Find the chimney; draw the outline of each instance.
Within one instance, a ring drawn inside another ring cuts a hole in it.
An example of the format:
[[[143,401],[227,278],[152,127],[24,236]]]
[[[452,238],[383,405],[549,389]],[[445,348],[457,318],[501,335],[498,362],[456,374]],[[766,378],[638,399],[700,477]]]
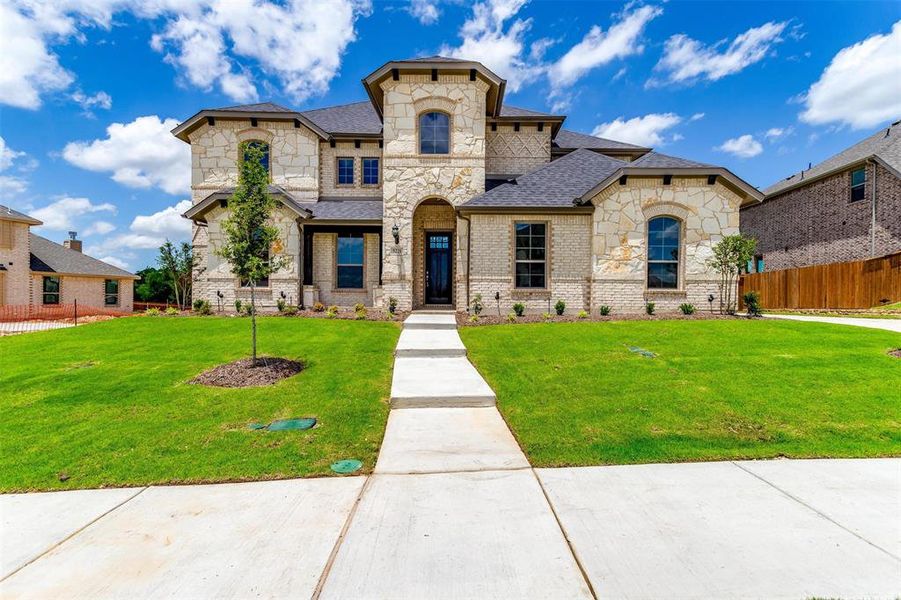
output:
[[[65,248],[79,252],[82,252],[82,241],[77,239],[77,232],[73,231],[68,231],[69,239],[63,241],[63,245]]]

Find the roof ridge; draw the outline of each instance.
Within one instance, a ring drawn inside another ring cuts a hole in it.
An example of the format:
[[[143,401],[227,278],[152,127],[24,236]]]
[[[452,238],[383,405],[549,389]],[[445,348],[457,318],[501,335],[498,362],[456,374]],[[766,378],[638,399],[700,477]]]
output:
[[[341,104],[325,106],[317,108],[298,111],[302,114],[319,111],[333,109],[362,104],[371,104],[371,101],[365,99],[358,101],[345,103]]]

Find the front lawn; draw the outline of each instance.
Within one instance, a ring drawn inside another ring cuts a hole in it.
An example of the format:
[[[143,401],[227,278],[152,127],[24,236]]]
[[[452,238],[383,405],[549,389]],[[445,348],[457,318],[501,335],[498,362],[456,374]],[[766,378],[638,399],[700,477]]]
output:
[[[135,317],[96,323],[75,328],[0,338],[0,491],[60,489],[164,483],[226,481],[328,475],[331,462],[346,458],[362,460],[365,470],[373,467],[387,418],[393,351],[400,330],[395,323],[270,317],[259,319],[259,352],[303,361],[304,371],[273,386],[237,389],[211,388],[185,383],[203,370],[249,355],[249,318],[168,318]],[[292,417],[316,417],[317,427],[304,431],[252,431],[248,424]]]
[[[786,457],[846,457],[901,456],[901,359],[886,355],[889,349],[901,347],[901,337],[896,333],[846,326],[771,320],[721,320],[717,321],[642,321],[509,325],[464,328],[460,332],[475,365],[497,392],[499,408],[534,466],[553,466]],[[651,359],[628,347],[655,353]]]

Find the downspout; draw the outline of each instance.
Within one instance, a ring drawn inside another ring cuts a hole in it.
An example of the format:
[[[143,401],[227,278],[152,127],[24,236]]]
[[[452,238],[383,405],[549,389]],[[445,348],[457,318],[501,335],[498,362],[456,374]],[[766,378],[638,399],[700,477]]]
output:
[[[868,159],[866,164],[872,165],[873,171],[873,178],[871,194],[871,230],[870,234],[871,240],[871,246],[870,253],[871,257],[875,257],[875,244],[876,222],[876,181],[877,165],[872,159]]]
[[[470,306],[470,281],[471,261],[470,263],[471,255],[471,227],[472,227],[470,218],[462,214],[458,214],[459,218],[467,222],[467,234],[466,238],[467,242],[466,247],[466,264],[465,287],[466,310],[468,313]]]
[[[297,218],[296,222],[298,233],[299,245],[297,267],[299,276],[298,281],[298,306],[300,310],[304,310],[304,256],[304,229],[301,224],[301,220]]]

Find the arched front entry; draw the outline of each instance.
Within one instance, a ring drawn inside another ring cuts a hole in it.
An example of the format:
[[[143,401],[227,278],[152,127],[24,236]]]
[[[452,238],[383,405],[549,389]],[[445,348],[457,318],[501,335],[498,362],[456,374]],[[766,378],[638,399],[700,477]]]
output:
[[[432,198],[422,201],[413,212],[413,308],[430,307],[442,307],[453,308],[455,301],[454,295],[455,265],[455,239],[456,217],[453,206],[445,200],[438,198]]]

